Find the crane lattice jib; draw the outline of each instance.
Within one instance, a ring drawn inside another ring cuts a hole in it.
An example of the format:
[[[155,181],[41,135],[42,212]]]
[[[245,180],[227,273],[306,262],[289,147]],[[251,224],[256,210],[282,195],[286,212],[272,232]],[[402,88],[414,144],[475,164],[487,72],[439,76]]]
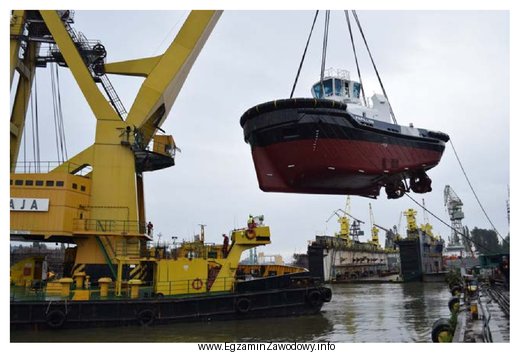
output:
[[[464,214],[462,210],[463,203],[453,189],[448,185],[446,185],[444,191],[444,198],[448,213],[450,217],[452,232],[451,231],[450,244],[459,244],[460,235],[466,234],[464,227],[462,223],[462,219],[464,219]],[[466,237],[462,237],[463,242],[465,247],[467,251],[471,251],[471,245]]]
[[[450,216],[450,220],[454,221],[455,220],[462,220],[464,217],[462,210],[463,203],[452,188],[448,185],[445,186],[444,195],[445,205],[447,208]]]

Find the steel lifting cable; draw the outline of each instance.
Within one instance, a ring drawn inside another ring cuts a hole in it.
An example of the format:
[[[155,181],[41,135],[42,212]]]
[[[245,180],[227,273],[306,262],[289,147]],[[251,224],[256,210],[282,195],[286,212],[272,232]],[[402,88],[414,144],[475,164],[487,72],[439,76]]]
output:
[[[63,134],[63,118],[61,108],[61,98],[60,91],[59,76],[58,65],[55,65],[56,85],[56,106],[57,118],[59,138],[59,144],[62,161],[65,161],[64,149],[63,142],[64,137]]]
[[[509,242],[502,237],[494,225],[484,208],[473,187],[467,175],[463,166],[455,149],[451,137],[450,139],[450,143],[451,145],[456,158],[468,184],[480,207],[495,232],[502,240],[503,241],[509,244]]]
[[[381,88],[386,99],[389,105],[391,116],[394,123],[397,124],[397,122],[391,105],[384,87],[378,71],[373,58],[366,39],[359,20],[357,14],[355,10],[352,10],[353,15],[358,27],[368,53],[380,84]]]
[[[290,98],[292,98],[294,93],[297,82],[301,71],[308,47],[313,31],[316,21],[319,11],[318,9],[315,14],[313,22],[311,28],[302,57],[300,63],[293,86],[291,91]]]
[[[323,82],[326,60],[326,56],[328,40],[328,33],[330,17],[330,12],[331,11],[327,10],[325,16],[324,37],[323,41],[322,54],[322,59],[320,76],[320,80],[322,91],[323,97],[325,97],[325,92]]]
[[[41,172],[40,167],[40,161],[41,163],[40,154],[40,149],[39,128],[39,111],[38,100],[37,77],[35,73],[35,83],[34,81],[35,89],[35,108],[36,130],[36,153],[37,151],[36,165],[38,172]]]
[[[462,236],[462,237],[478,246],[482,249],[491,252],[491,249],[488,248],[468,237],[464,234],[460,232],[434,214],[424,206],[422,205],[414,199],[407,193],[404,194],[409,198],[415,203],[422,208],[422,209],[430,214],[439,221],[454,231]]]
[[[348,14],[348,10],[345,10],[345,16],[347,21],[349,33],[353,50],[358,76],[360,83],[361,87],[361,91],[363,99],[364,105],[367,106],[367,103],[365,94],[364,87],[361,76],[360,68],[359,66],[357,54],[352,32],[349,13]]]
[[[33,156],[33,160],[37,166],[36,160],[37,161],[36,149],[35,124],[35,112],[34,114],[35,108],[35,99],[37,98],[32,98],[36,96],[36,95],[31,94],[30,98],[31,118],[31,124],[32,144]],[[34,73],[33,77],[32,77],[35,82],[36,80],[36,76]],[[36,88],[36,83],[35,86]]]
[[[188,17],[189,13],[188,11],[184,11],[184,12],[180,14],[179,18],[177,20],[166,34],[162,40],[154,51],[153,54],[154,56],[157,55],[163,44],[166,40],[170,38],[180,21]]]
[[[54,64],[55,69],[54,72],[51,68],[51,79],[53,103],[55,130],[56,135],[55,139],[58,158],[58,162],[61,163],[68,159],[66,147],[65,132],[64,128],[63,115],[61,107],[61,97],[59,76],[58,69],[58,65]]]
[[[23,152],[24,150],[23,157],[23,163],[24,173],[27,173],[26,166],[26,131],[25,126],[24,126],[22,134],[23,138]],[[26,92],[26,80],[25,80],[20,77],[19,79],[22,80],[23,90],[24,94],[23,95],[24,104],[23,105],[24,109],[23,116],[26,117],[27,113],[27,100],[25,92]],[[16,163],[15,165],[15,170],[16,168]]]
[[[40,167],[41,160],[40,149],[39,127],[39,111],[37,87],[36,83],[35,81],[36,103],[36,112],[35,110],[36,116],[36,128],[37,148],[37,156],[38,168],[38,172],[41,172]]]
[[[38,106],[38,102],[37,77],[35,72],[33,77],[34,81],[34,95],[31,95],[31,116],[32,128],[33,150],[33,155],[35,167],[35,172],[40,172],[40,153],[39,130],[39,123]]]
[[[66,137],[64,123],[62,108],[61,99],[60,81],[59,76],[58,65],[56,65],[57,90],[57,94],[58,110],[59,114],[60,130],[60,137],[62,152],[63,157],[64,155],[64,160],[67,160],[68,158],[67,148],[66,143]]]
[[[56,93],[55,74],[51,64],[51,70],[50,68],[51,76],[51,89],[52,93],[53,109],[54,126],[55,132],[55,141],[57,156],[58,162],[60,162],[61,164],[59,145],[59,135],[58,131],[57,112]]]

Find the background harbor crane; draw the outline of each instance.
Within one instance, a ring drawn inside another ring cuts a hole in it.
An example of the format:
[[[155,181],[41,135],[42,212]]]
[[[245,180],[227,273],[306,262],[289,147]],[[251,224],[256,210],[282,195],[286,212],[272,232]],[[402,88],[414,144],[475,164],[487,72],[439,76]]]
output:
[[[449,238],[449,245],[461,245],[461,237],[462,239],[462,244],[466,252],[472,252],[468,229],[462,225],[462,219],[464,219],[464,214],[462,210],[463,203],[450,185],[446,185],[444,191],[444,203],[447,209],[450,218],[451,224],[451,235]]]

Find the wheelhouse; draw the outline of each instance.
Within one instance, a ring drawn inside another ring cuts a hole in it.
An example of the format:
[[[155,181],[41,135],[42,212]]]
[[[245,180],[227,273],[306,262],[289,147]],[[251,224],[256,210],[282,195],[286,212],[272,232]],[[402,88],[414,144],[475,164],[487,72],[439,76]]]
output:
[[[360,98],[361,84],[357,82],[350,80],[349,73],[348,71],[343,70],[327,76],[322,80],[316,83],[312,86],[311,93],[314,98],[323,99],[329,99],[342,102],[351,103],[360,103]]]

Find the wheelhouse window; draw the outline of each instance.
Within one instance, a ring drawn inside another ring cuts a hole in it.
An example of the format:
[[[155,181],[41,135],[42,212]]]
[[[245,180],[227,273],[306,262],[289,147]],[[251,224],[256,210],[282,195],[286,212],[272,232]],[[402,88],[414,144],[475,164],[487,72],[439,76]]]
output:
[[[313,93],[314,97],[319,98],[323,97],[322,96],[321,91],[321,87],[319,83],[318,83],[313,86]]]
[[[345,94],[346,97],[350,97],[350,82],[348,81],[343,81],[344,90]]]
[[[315,97],[317,98],[321,98],[331,96],[333,95],[333,79],[328,79],[323,81],[323,85],[321,82],[316,83],[313,87],[313,92]],[[322,90],[322,86],[325,93],[324,96]]]
[[[328,80],[323,81],[323,84],[326,98],[328,96],[332,96],[333,94],[333,90],[332,83],[333,85],[332,79],[328,79]]]
[[[334,94],[337,96],[343,96],[345,93],[344,87],[344,83],[345,81],[338,79],[334,79],[334,90],[335,90]]]
[[[361,84],[356,82],[354,82],[353,85],[353,97],[359,99],[361,87]]]

